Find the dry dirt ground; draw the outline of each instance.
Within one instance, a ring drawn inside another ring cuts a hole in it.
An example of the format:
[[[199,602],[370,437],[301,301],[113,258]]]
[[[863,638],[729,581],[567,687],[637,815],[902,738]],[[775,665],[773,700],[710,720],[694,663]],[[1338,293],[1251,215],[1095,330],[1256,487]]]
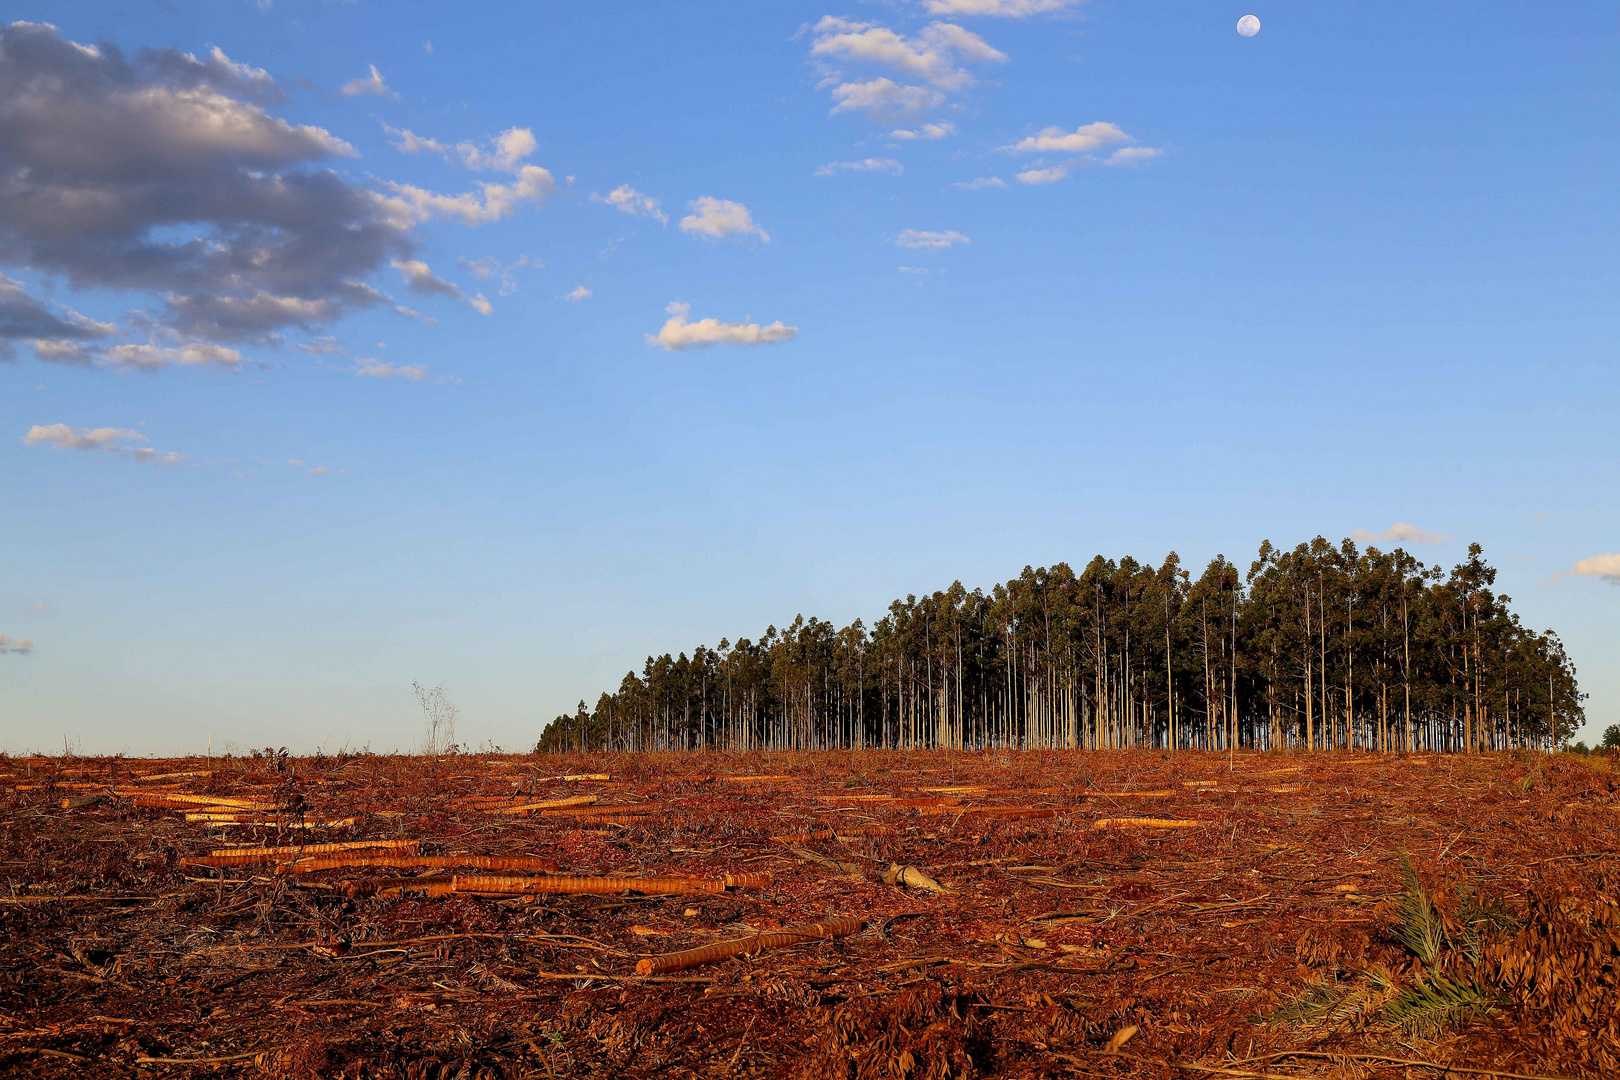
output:
[[[294,758],[151,760],[0,757],[0,1074],[36,1077],[1058,1077],[1379,1077],[1498,1076],[1620,1076],[1620,780],[1604,765],[1569,756],[1227,755],[1123,751]],[[727,941],[737,956],[637,963]]]

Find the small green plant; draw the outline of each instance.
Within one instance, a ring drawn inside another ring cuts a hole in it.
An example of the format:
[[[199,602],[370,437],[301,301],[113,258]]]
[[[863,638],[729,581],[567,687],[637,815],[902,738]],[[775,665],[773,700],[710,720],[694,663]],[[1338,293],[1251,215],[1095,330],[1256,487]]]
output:
[[[1497,1011],[1504,1000],[1482,978],[1483,943],[1488,934],[1518,930],[1519,923],[1498,900],[1483,900],[1474,890],[1458,887],[1457,913],[1450,919],[1439,909],[1405,852],[1401,856],[1402,889],[1396,905],[1396,923],[1391,934],[1415,963],[1399,974],[1375,963],[1354,971],[1348,980],[1325,979],[1311,984],[1292,1002],[1267,1017],[1265,1022],[1301,1027],[1316,1035],[1366,1028],[1396,1029],[1432,1037]]]

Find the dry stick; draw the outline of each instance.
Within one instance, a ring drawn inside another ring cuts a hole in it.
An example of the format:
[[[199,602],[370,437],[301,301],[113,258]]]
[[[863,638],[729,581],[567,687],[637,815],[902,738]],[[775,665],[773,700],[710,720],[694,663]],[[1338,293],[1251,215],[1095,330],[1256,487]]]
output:
[[[848,917],[831,917],[821,921],[764,932],[749,937],[640,960],[636,966],[637,974],[656,975],[721,961],[740,955],[753,955],[765,949],[783,947],[808,941],[843,937],[859,932],[863,926],[862,920]]]
[[[455,875],[453,879],[453,891],[460,893],[475,893],[517,895],[536,894],[580,894],[615,895],[627,891],[655,894],[721,893],[725,888],[724,882],[705,882],[683,877],[609,877],[557,876],[531,878],[500,876]]]
[[[255,1058],[264,1052],[250,1052],[231,1056],[208,1058],[184,1058],[152,1057],[142,1056],[135,1059],[135,1064],[190,1064],[201,1065],[225,1063]]]

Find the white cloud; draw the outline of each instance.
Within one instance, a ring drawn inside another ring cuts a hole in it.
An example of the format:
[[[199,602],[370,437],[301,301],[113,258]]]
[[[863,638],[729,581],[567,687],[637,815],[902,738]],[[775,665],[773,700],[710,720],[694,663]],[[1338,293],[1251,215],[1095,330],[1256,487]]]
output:
[[[798,329],[777,321],[765,326],[752,323],[723,323],[710,317],[694,322],[688,322],[690,305],[674,301],[665,308],[670,316],[657,335],[646,335],[648,345],[672,351],[723,344],[740,346],[771,344],[795,338]]]
[[[327,474],[329,470],[324,466],[317,466],[308,470],[308,475],[323,475]]]
[[[299,350],[314,355],[342,355],[344,351],[335,338],[330,336],[319,336],[308,342],[296,346]]]
[[[499,276],[499,295],[505,297],[514,294],[518,287],[513,270],[525,268],[537,269],[543,266],[542,261],[524,255],[505,265],[493,257],[485,257],[475,260],[458,257],[457,266],[481,282]]]
[[[660,198],[649,196],[637,191],[628,184],[621,184],[604,197],[594,193],[590,196],[590,201],[603,203],[631,216],[644,216],[656,219],[663,224],[667,224],[668,218],[661,208]]]
[[[912,229],[906,229],[897,236],[895,241],[899,246],[919,250],[945,250],[957,244],[967,244],[971,242],[967,236],[953,230],[939,231],[928,231]]]
[[[678,225],[682,231],[714,239],[720,239],[729,236],[757,235],[762,242],[769,243],[771,238],[764,230],[755,224],[748,210],[741,203],[704,196],[692,201],[688,204],[693,213],[681,219]]]
[[[431,40],[424,40],[423,45],[423,49],[426,54],[431,55],[435,54],[435,48]]]
[[[1053,183],[1065,178],[1068,174],[1068,167],[1060,165],[1048,168],[1026,170],[1015,174],[1016,179],[1022,183],[1029,185],[1041,185]]]
[[[1111,166],[1129,165],[1147,161],[1162,156],[1165,151],[1155,148],[1133,146],[1120,148],[1104,159],[1103,164]]]
[[[112,367],[127,370],[155,371],[172,366],[216,366],[239,371],[249,362],[237,349],[200,342],[187,342],[173,347],[153,344],[127,344],[108,348],[101,353],[103,362]]]
[[[34,643],[26,637],[14,639],[0,632],[0,655],[8,654],[27,655],[31,653],[34,647]]]
[[[398,378],[410,381],[423,381],[427,375],[427,366],[422,364],[410,365],[397,365],[374,358],[360,358],[357,362],[354,372],[358,376],[376,378]],[[301,465],[302,461],[289,461],[289,464]]]
[[[395,305],[395,312],[404,317],[421,322],[425,325],[437,325],[438,319],[403,305]]]
[[[845,171],[864,172],[881,172],[896,176],[903,174],[903,164],[897,160],[884,158],[869,158],[857,161],[834,161],[818,167],[812,174],[817,177],[829,177]]]
[[[351,80],[340,89],[339,94],[343,96],[355,96],[368,95],[393,100],[400,96],[389,88],[375,65],[368,65],[370,76]]]
[[[836,103],[831,113],[858,111],[877,117],[910,117],[941,105],[947,100],[944,94],[932,88],[897,84],[886,77],[878,77],[862,82],[846,82],[836,85],[831,91]]]
[[[410,291],[418,295],[445,296],[464,301],[485,316],[492,314],[492,306],[482,294],[470,296],[457,286],[435,275],[427,264],[420,260],[392,260],[391,265],[400,272]],[[397,308],[402,315],[413,316],[417,314],[409,309]]]
[[[442,295],[461,299],[463,295],[462,291],[456,286],[435,275],[427,264],[420,260],[391,260],[391,266],[399,271],[409,290],[420,295]]]
[[[1055,126],[1048,127],[1013,144],[999,148],[1008,152],[1035,153],[1088,153],[1118,143],[1127,143],[1135,141],[1115,124],[1107,122],[1096,122],[1080,126],[1071,133]]]
[[[888,138],[898,141],[922,141],[943,139],[955,133],[955,125],[951,121],[926,123],[914,129],[897,129],[890,132]]]
[[[381,182],[393,195],[373,194],[380,207],[397,227],[404,228],[439,217],[458,217],[466,224],[475,226],[497,221],[514,213],[518,204],[524,202],[538,202],[559,191],[549,171],[539,166],[527,165],[518,170],[516,184],[480,183],[481,193],[468,192],[456,195],[443,195],[412,185],[388,181]]]
[[[969,181],[955,182],[950,186],[967,190],[976,190],[1007,187],[1006,183],[997,176],[975,178]]]
[[[126,429],[106,428],[93,429],[81,432],[61,423],[49,425],[33,425],[24,437],[25,445],[32,446],[46,445],[58,450],[75,450],[87,452],[104,452],[138,461],[166,465],[179,463],[182,456],[173,452],[160,452],[146,446],[132,446],[127,444],[148,442],[147,438],[138,432]]]
[[[1409,523],[1397,522],[1382,533],[1372,534],[1366,530],[1358,529],[1352,533],[1352,539],[1364,544],[1385,541],[1390,541],[1425,544],[1442,542],[1451,538],[1449,534],[1441,534],[1429,532]]]
[[[924,9],[931,15],[952,15],[1021,18],[1063,10],[1077,4],[1080,0],[923,0]]]
[[[410,154],[431,153],[475,171],[495,171],[517,172],[525,159],[534,153],[538,145],[531,129],[514,127],[505,130],[482,145],[471,141],[464,141],[448,145],[432,138],[421,136],[407,129],[397,129],[385,124],[384,131],[399,140],[394,144],[401,152]]]
[[[902,265],[897,267],[899,272],[910,275],[929,275],[932,271],[927,268],[919,268]]]
[[[836,16],[825,16],[813,27],[814,39],[811,50],[813,56],[888,68],[921,80],[941,90],[955,90],[971,85],[976,79],[959,65],[959,61],[1003,62],[1008,58],[975,34],[956,24],[936,22],[925,27],[913,38],[876,24],[860,22]]]
[[[1605,553],[1576,561],[1569,573],[1578,576],[1598,577],[1620,585],[1620,554]]]
[[[593,294],[592,290],[582,285],[580,285],[565,295],[563,299],[574,303],[578,303],[586,299],[590,298]]]

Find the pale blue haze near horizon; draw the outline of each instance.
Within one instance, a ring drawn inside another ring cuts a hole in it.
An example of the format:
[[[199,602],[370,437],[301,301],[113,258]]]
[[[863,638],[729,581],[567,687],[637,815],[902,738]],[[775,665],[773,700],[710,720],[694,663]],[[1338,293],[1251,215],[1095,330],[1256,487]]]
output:
[[[286,94],[265,111],[347,142],[355,153],[311,162],[360,190],[458,193],[514,182],[514,169],[469,169],[456,151],[403,153],[403,130],[450,147],[526,128],[556,188],[479,224],[427,211],[408,233],[435,278],[415,294],[385,258],[367,280],[432,325],[377,301],[316,328],[227,341],[242,365],[171,363],[156,371],[45,362],[24,342],[0,371],[0,634],[33,647],[0,655],[0,750],[174,753],[270,746],[408,748],[420,738],[410,682],[447,683],[467,746],[531,747],[544,724],[658,654],[784,625],[797,614],[872,622],[894,598],[962,583],[985,589],[1031,565],[1177,552],[1194,572],[1219,552],[1246,568],[1257,546],[1413,526],[1444,538],[1408,549],[1449,569],[1478,540],[1526,624],[1562,635],[1588,694],[1586,740],[1620,719],[1620,562],[1575,564],[1620,551],[1620,268],[1620,10],[1612,4],[1425,6],[1074,3],[1020,18],[930,13],[925,3],[384,4],[377,0],[17,2],[6,19],[52,23],[71,42],[223,54],[275,78]],[[129,332],[166,300],[154,289],[76,288],[50,269],[11,261],[0,270],[44,303]],[[698,320],[797,329],[787,341],[670,350],[651,344],[679,302]],[[174,464],[24,437],[56,425],[136,432]],[[912,114],[838,107],[840,87],[883,77],[918,89]],[[711,237],[680,224],[704,197],[741,204],[758,231]],[[833,40],[855,23],[891,28],[910,52],[886,66]],[[1115,125],[1067,152],[1015,149],[1044,129]],[[1264,24],[1253,39],[1234,31],[1249,10]],[[893,138],[934,122],[944,138]]]

